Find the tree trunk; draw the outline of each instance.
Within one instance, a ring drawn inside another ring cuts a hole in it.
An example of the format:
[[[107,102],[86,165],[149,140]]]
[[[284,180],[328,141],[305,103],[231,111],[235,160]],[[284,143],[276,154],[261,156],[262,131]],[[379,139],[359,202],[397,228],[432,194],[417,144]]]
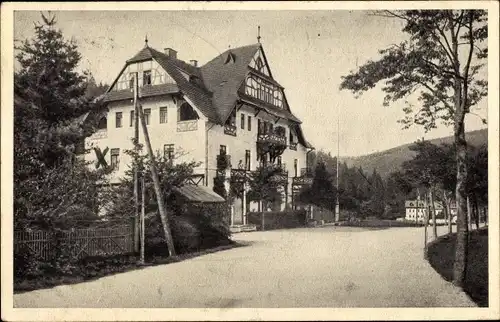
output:
[[[448,214],[448,234],[452,234],[452,223],[453,217],[451,212],[450,203],[451,205],[451,200],[449,200],[447,195],[445,192],[444,196],[445,202],[445,208]]]
[[[424,193],[424,211],[423,215],[424,225],[424,258],[427,259],[428,254],[427,250],[428,234],[428,227],[429,215],[428,217],[429,210],[429,206],[427,200],[428,200]],[[417,212],[417,221],[418,219],[418,210]]]
[[[466,189],[467,175],[467,167],[466,163],[467,153],[467,145],[465,137],[464,124],[464,118],[465,114],[463,105],[459,103],[455,114],[454,135],[454,139],[456,147],[457,174],[456,193],[457,215],[457,233],[454,265],[453,272],[453,283],[457,286],[462,287],[465,281],[467,261],[468,241],[467,206],[467,193]],[[461,92],[459,87],[458,95]]]
[[[474,205],[473,203],[474,209],[474,218],[476,226],[476,229],[479,229],[480,218],[478,203],[477,195],[475,193],[474,195]]]
[[[431,185],[429,192],[430,201],[432,209],[432,213],[433,229],[433,234],[434,240],[437,239],[437,230],[436,215],[436,211],[434,201],[434,196],[433,192],[434,189]]]
[[[446,191],[443,190],[443,198],[442,203],[445,220],[445,223],[447,223],[449,228],[452,226],[450,226],[451,220],[451,216],[450,211],[449,211],[447,202]],[[447,233],[451,233],[450,231]]]

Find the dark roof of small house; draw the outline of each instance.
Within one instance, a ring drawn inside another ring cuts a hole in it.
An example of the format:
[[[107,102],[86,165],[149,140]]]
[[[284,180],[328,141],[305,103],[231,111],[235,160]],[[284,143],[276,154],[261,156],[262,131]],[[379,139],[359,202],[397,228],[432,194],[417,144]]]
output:
[[[198,203],[218,203],[225,202],[225,199],[220,196],[211,189],[205,186],[201,186],[190,184],[186,184],[180,187],[176,187],[172,189],[183,197],[189,202]]]

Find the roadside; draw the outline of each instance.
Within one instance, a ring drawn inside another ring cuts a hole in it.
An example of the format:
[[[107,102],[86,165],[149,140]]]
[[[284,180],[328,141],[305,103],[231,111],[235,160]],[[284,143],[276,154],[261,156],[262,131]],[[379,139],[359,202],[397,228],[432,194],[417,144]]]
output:
[[[468,259],[466,272],[466,280],[463,289],[480,307],[488,307],[488,227],[475,230],[470,232],[470,238],[468,250]],[[428,250],[428,260],[432,267],[447,281],[451,281],[453,276],[453,266],[455,250],[456,234],[449,236],[442,236],[434,242],[430,243]]]
[[[74,273],[66,275],[46,275],[31,279],[14,280],[14,294],[22,293],[36,290],[47,289],[62,285],[69,285],[91,281],[116,274],[129,272],[155,266],[179,262],[212,253],[228,250],[233,248],[245,246],[244,244],[231,241],[227,244],[195,252],[182,254],[173,257],[157,256],[152,256],[146,257],[146,261],[143,265],[139,263],[139,256],[135,255],[119,255],[108,257],[89,258],[80,262],[78,273]]]

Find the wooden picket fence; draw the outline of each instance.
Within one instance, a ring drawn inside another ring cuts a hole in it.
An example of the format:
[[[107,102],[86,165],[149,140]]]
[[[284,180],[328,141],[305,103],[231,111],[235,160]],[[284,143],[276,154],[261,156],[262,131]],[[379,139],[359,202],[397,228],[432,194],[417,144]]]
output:
[[[30,251],[38,260],[50,260],[56,256],[56,249],[54,249],[54,241],[56,240],[66,247],[70,256],[74,259],[79,259],[91,256],[106,256],[129,253],[133,252],[133,230],[130,225],[110,228],[101,228],[79,229],[68,231],[63,231],[55,233],[47,231],[14,231],[14,252]]]

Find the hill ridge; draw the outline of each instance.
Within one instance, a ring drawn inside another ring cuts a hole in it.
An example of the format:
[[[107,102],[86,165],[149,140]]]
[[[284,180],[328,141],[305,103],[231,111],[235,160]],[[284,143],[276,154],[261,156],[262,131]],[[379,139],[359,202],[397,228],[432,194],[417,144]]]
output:
[[[361,166],[366,173],[371,173],[375,169],[382,177],[386,177],[390,173],[399,169],[402,163],[413,158],[415,153],[409,150],[409,148],[414,142],[394,147],[386,150],[374,152],[369,154],[353,157],[340,157],[340,162],[345,162],[350,167],[354,166],[359,167]],[[466,132],[466,137],[467,143],[473,146],[479,146],[488,142],[488,128]],[[453,141],[453,136],[446,136],[448,137],[434,138],[436,139],[426,140],[436,145],[445,144],[451,144]]]

